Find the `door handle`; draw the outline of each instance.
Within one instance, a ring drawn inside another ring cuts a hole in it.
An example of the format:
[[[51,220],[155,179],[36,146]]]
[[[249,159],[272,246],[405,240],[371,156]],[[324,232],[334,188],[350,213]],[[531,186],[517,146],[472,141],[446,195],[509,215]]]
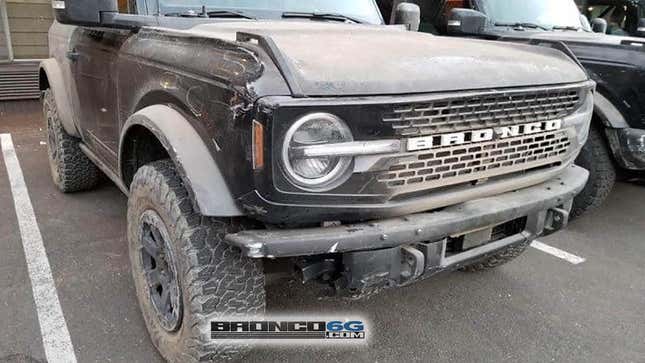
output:
[[[79,59],[80,55],[76,50],[69,50],[66,55],[68,59],[74,62],[75,62]]]

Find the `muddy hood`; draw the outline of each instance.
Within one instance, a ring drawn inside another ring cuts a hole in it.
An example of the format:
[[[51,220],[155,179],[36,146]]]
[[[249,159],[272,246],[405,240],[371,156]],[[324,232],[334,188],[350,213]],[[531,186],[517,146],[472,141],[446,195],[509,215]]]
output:
[[[311,21],[292,21],[268,22],[233,22],[198,25],[184,32],[192,36],[208,37],[234,41],[238,32],[243,32],[264,35],[272,39],[284,61],[280,67],[293,91],[305,96],[370,95],[387,95],[469,90],[559,84],[583,81],[587,79],[583,70],[561,52],[543,47],[533,47],[519,44],[441,37],[406,31],[393,27],[323,23]]]

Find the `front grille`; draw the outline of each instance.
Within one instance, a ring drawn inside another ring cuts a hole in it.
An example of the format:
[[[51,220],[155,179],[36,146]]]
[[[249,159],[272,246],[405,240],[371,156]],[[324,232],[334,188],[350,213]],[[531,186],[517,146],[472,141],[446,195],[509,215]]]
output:
[[[377,180],[398,193],[429,189],[482,180],[493,177],[562,163],[567,157],[571,144],[566,130],[559,130],[540,134],[524,136],[475,144],[455,146],[438,149],[405,154],[386,171],[379,175]]]
[[[383,114],[382,121],[392,127],[398,135],[407,136],[413,136],[434,134],[535,122],[561,118],[573,113],[581,103],[581,96],[583,89],[579,87],[570,88],[544,89],[498,93],[487,93],[445,98],[441,98],[434,101],[396,105],[392,110]]]

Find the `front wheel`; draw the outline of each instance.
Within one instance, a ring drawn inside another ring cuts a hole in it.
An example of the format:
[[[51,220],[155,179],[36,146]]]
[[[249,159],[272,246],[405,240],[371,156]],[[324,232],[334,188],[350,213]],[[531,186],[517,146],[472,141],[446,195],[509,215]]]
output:
[[[69,193],[88,190],[94,188],[100,180],[101,172],[83,152],[80,147],[80,140],[68,134],[63,127],[52,91],[48,89],[43,92],[43,111],[46,123],[47,131],[47,141],[48,157],[52,178],[56,186],[64,193]]]
[[[152,163],[141,168],[136,174],[132,183],[128,206],[128,229],[129,251],[136,292],[146,325],[153,343],[165,359],[171,362],[197,362],[218,359],[240,358],[249,350],[247,346],[211,340],[210,322],[214,320],[264,315],[265,309],[265,280],[261,262],[244,257],[240,250],[225,243],[224,236],[233,229],[232,221],[203,217],[194,211],[192,202],[170,160],[165,160]]]
[[[616,170],[607,144],[602,136],[602,130],[593,125],[590,130],[588,141],[583,147],[579,156],[576,161],[576,164],[588,170],[590,174],[588,183],[582,191],[574,200],[571,216],[573,218],[578,217],[587,212],[597,208],[602,205],[612,191],[616,181]]]

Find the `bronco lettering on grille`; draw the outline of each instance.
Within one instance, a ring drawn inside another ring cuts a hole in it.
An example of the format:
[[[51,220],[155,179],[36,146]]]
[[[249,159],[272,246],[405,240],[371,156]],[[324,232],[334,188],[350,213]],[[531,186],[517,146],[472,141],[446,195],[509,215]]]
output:
[[[556,130],[562,128],[562,119],[554,120],[517,125],[492,128],[430,136],[425,137],[411,138],[407,140],[407,151],[416,151],[443,147],[482,142],[521,136]]]

